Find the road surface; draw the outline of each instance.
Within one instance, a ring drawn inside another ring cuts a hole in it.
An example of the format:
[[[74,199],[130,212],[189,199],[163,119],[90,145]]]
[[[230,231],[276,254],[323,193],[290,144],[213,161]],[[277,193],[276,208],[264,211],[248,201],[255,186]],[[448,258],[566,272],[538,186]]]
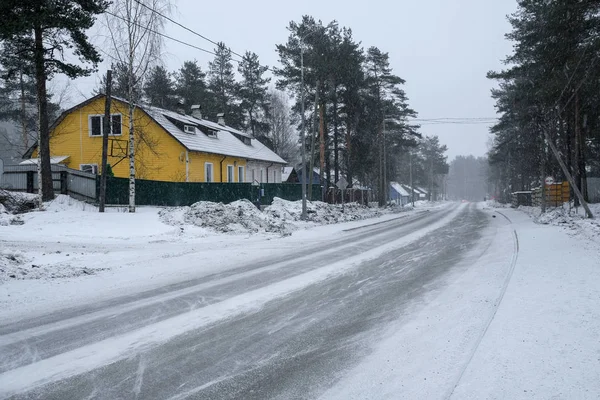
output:
[[[350,369],[355,367],[372,351],[374,334],[411,317],[411,305],[443,285],[456,268],[465,268],[465,258],[473,248],[485,249],[491,238],[484,233],[492,223],[492,218],[472,204],[456,204],[445,208],[424,212],[348,231],[308,249],[297,249],[282,257],[252,262],[224,272],[135,295],[126,295],[91,305],[83,305],[0,327],[0,398],[27,399],[314,399],[325,393]]]

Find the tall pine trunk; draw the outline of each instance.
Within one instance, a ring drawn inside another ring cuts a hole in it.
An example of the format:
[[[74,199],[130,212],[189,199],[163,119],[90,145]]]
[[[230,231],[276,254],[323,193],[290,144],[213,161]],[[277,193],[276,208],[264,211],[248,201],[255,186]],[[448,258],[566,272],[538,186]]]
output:
[[[38,115],[39,142],[38,153],[39,158],[38,177],[38,183],[42,201],[48,201],[54,199],[52,175],[50,157],[48,112],[45,63],[44,60],[43,34],[42,27],[37,23],[34,29],[35,45],[35,69],[37,89]]]

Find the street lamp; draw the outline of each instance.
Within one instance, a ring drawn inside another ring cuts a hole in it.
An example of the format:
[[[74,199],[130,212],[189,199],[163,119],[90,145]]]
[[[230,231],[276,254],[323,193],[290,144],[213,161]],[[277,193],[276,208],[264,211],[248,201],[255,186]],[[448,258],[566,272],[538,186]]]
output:
[[[318,30],[313,30],[300,37],[301,72],[301,114],[302,112],[301,129],[302,133],[301,140],[302,150],[301,148],[302,159],[303,177],[301,185],[302,185],[302,211],[301,220],[307,220],[307,209],[306,188],[308,175],[310,175],[312,185],[312,171],[306,171],[306,157],[305,134],[305,98],[304,75],[304,63],[303,59],[304,55],[304,40],[309,36]],[[323,29],[325,31],[337,26],[337,21],[333,21]]]

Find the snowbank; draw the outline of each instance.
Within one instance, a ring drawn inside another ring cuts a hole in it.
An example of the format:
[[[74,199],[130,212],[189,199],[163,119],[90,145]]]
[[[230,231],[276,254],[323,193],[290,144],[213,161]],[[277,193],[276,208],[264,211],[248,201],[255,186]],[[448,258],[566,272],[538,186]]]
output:
[[[87,268],[67,262],[51,263],[44,264],[40,263],[25,253],[18,250],[4,249],[0,251],[0,283],[9,280],[40,279],[49,279],[75,277],[85,275],[91,275],[108,268]],[[66,254],[67,258],[70,255]]]
[[[600,208],[600,204],[589,204],[590,208],[596,219],[592,220],[586,218],[584,210],[580,206],[577,210],[568,208],[568,205],[556,208],[549,208],[546,213],[542,214],[539,207],[520,206],[518,209],[526,213],[537,223],[547,225],[559,226],[568,230],[571,235],[580,235],[593,241],[600,241]]]
[[[172,226],[193,225],[221,233],[254,233],[263,232],[280,234],[286,236],[299,229],[307,227],[360,220],[380,216],[384,214],[410,210],[410,207],[402,208],[392,207],[387,209],[369,208],[356,203],[351,203],[343,205],[334,205],[321,202],[307,202],[307,221],[301,221],[302,207],[302,201],[289,201],[279,198],[275,198],[272,204],[261,211],[248,200],[241,200],[227,204],[207,202],[198,202],[189,207],[183,207],[164,209],[159,212],[160,217],[163,222]]]

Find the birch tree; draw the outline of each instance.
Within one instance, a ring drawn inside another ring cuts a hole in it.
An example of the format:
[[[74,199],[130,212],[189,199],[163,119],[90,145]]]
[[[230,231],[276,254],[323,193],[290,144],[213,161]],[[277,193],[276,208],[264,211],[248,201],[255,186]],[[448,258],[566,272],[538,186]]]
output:
[[[135,212],[135,193],[136,163],[135,159],[136,147],[136,132],[135,111],[139,98],[136,88],[143,87],[144,78],[151,67],[158,64],[163,43],[161,33],[164,29],[164,21],[158,13],[163,14],[168,13],[170,9],[170,2],[166,0],[117,0],[112,3],[106,16],[106,25],[109,35],[107,39],[110,46],[110,54],[114,62],[126,65],[127,69],[127,88],[129,145],[128,146],[129,168],[129,212]]]

